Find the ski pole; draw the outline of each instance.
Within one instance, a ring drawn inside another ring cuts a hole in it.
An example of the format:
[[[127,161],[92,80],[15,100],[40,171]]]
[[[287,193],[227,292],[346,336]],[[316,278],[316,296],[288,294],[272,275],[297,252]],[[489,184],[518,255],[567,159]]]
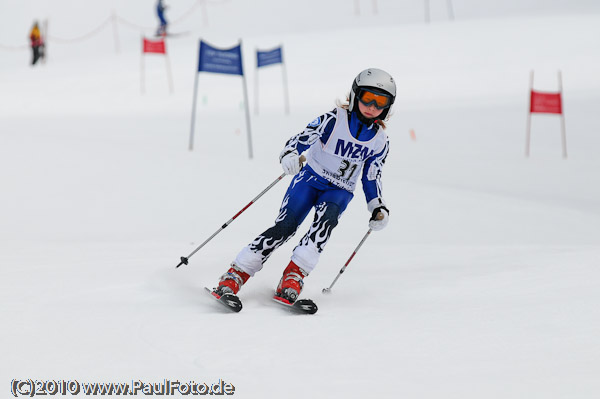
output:
[[[244,207],[230,219],[225,223],[214,233],[186,257],[180,257],[180,263],[175,267],[178,268],[183,264],[188,265],[188,259],[192,256],[197,252],[210,241],[218,234],[224,229],[230,225],[235,219],[247,209],[276,184],[283,179],[286,175],[286,173],[283,173]],[[305,156],[301,155],[299,159],[301,164],[306,160]]]
[[[363,244],[366,240],[372,231],[371,227],[369,229],[362,239],[349,258],[345,264],[341,269],[331,284],[328,288],[323,288],[322,293],[326,294],[330,293],[332,288],[344,271]],[[383,214],[378,212],[377,221],[383,219]]]

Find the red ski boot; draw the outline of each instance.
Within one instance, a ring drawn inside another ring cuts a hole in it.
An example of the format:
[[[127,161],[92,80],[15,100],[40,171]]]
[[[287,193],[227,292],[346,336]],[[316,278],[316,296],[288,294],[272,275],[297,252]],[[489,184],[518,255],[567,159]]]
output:
[[[302,290],[304,284],[302,279],[308,275],[308,274],[294,263],[292,260],[285,269],[282,277],[276,290],[274,298],[275,299],[290,305],[296,301]]]
[[[240,269],[232,263],[231,267],[226,273],[222,275],[219,282],[218,287],[213,290],[219,297],[225,294],[232,294],[236,295],[239,290],[244,283],[250,278],[250,275],[246,273]]]

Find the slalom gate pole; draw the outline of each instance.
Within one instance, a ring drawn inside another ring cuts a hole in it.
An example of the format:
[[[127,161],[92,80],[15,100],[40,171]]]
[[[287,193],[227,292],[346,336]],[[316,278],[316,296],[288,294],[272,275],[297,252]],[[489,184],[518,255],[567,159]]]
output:
[[[332,288],[339,278],[344,272],[347,267],[358,251],[371,233],[373,229],[369,228],[369,229],[360,242],[351,255],[347,261],[341,269],[329,287],[323,288],[322,292],[325,294],[330,293]],[[383,219],[383,214],[379,213],[376,218],[379,220]]]
[[[189,258],[195,254],[218,234],[227,227],[240,215],[268,191],[286,176],[286,173],[283,173],[268,186],[237,213],[230,219],[225,223],[214,233],[186,257],[180,257],[180,263],[175,267],[178,268],[183,264],[187,265]],[[307,159],[301,154],[300,159],[301,165]]]

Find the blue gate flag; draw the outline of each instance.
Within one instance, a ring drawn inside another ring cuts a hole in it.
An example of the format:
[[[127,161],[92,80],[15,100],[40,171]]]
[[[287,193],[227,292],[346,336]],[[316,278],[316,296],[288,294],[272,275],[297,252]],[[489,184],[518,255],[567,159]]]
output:
[[[270,65],[279,63],[283,63],[282,56],[282,47],[277,48],[272,50],[266,51],[257,51],[257,68]]]
[[[213,47],[202,41],[200,41],[199,61],[198,66],[198,72],[202,71],[216,73],[238,75],[243,75],[243,71],[241,49],[241,44],[238,45],[229,49],[220,49]]]

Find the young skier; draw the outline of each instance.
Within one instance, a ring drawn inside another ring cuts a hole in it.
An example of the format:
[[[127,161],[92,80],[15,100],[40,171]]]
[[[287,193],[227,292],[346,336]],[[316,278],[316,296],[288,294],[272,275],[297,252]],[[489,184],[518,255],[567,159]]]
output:
[[[156,36],[166,36],[167,34],[167,27],[168,23],[165,16],[165,11],[167,7],[163,4],[163,0],[158,0],[156,7],[157,16],[159,20],[159,26],[157,30]]]
[[[315,267],[328,240],[340,217],[353,197],[353,192],[360,176],[370,214],[369,227],[374,230],[381,230],[388,224],[389,212],[382,197],[380,178],[389,146],[384,123],[397,94],[394,79],[386,71],[370,68],[363,71],[354,79],[349,96],[349,101],[345,104],[337,103],[338,107],[315,119],[300,133],[288,140],[280,155],[280,162],[285,173],[294,176],[286,192],[274,225],[259,235],[247,246],[240,251],[227,272],[221,276],[217,287],[213,289],[213,294],[218,300],[225,294],[236,294],[249,278],[262,269],[264,263],[275,250],[293,236],[311,209],[315,207],[315,216],[309,230],[296,246],[274,294],[274,299],[288,305],[294,304],[303,289],[304,280]],[[306,152],[307,163],[303,168],[299,156]]]

